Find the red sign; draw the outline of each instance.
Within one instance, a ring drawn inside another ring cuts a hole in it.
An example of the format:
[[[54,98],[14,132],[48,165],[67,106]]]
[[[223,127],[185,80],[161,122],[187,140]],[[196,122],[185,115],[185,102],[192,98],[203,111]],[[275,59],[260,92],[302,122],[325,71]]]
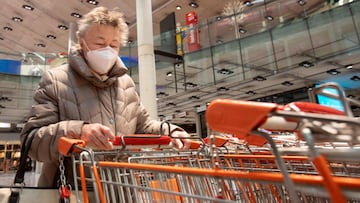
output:
[[[196,13],[193,11],[186,14],[186,24],[188,29],[187,32],[188,33],[187,38],[188,48],[189,52],[195,51],[200,49],[199,37],[198,33],[199,34],[198,28],[196,26],[198,21]]]

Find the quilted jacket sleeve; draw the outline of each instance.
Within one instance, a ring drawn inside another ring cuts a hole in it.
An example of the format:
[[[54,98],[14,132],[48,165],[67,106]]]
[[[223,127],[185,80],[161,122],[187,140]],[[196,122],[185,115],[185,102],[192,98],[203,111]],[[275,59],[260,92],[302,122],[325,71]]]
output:
[[[36,104],[33,105],[30,112],[28,120],[25,124],[20,136],[23,143],[27,135],[28,136],[34,136],[31,147],[28,155],[33,159],[43,162],[56,162],[58,158],[57,144],[58,138],[65,135],[74,138],[78,138],[81,133],[81,129],[84,122],[75,120],[61,121],[59,123],[59,116],[58,101],[56,89],[56,83],[51,73],[47,72],[43,76],[39,84],[39,88],[35,91],[34,98]]]

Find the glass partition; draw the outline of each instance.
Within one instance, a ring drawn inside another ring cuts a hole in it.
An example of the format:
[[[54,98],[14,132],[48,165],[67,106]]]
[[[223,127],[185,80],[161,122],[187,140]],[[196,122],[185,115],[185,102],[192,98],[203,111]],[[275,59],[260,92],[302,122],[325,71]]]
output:
[[[239,43],[234,42],[230,41],[232,42],[224,43],[220,44],[211,48],[213,55],[214,79],[216,84],[220,82],[229,81],[235,81],[244,80],[243,63],[241,55],[241,48]]]
[[[344,6],[311,17],[307,20],[309,27],[309,31],[311,35],[311,41],[312,41],[314,50],[313,57],[320,58],[324,58],[339,54],[344,53],[358,46],[359,40],[358,36],[355,30],[354,22],[352,16],[348,6]]]
[[[268,75],[273,73],[277,69],[276,66],[270,32],[266,31],[266,32],[261,33],[244,38],[240,40],[241,45],[241,49],[243,61],[244,66],[245,78],[252,78],[261,75]]]
[[[209,84],[209,83],[213,84],[214,82],[214,74],[212,58],[212,50],[211,48],[207,48],[200,51],[193,52],[185,55],[184,58],[184,64],[185,68],[184,73],[186,76],[184,79],[184,83],[181,85],[184,90],[190,90],[197,87]]]
[[[312,47],[311,38],[308,31],[306,21],[293,21],[293,22],[285,26],[272,30],[273,41],[278,70],[282,71],[284,69],[294,68],[294,64],[298,64],[307,59],[306,55],[312,51]]]

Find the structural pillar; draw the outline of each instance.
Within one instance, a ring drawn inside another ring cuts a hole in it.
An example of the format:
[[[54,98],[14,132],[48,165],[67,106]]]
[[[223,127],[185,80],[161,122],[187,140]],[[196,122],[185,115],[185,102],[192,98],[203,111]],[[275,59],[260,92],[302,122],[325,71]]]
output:
[[[153,40],[153,34],[152,9],[151,0],[136,0],[136,6],[137,28],[138,56],[139,76],[140,97],[143,104],[149,113],[152,119],[157,119],[157,113],[156,90],[156,77],[155,60]]]

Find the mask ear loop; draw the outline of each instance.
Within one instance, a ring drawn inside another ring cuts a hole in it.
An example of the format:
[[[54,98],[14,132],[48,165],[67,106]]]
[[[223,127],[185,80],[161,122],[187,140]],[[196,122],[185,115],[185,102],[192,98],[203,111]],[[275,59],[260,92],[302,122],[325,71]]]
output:
[[[93,51],[91,50],[90,50],[85,40],[83,38],[82,41],[83,42],[85,46],[88,51]]]

